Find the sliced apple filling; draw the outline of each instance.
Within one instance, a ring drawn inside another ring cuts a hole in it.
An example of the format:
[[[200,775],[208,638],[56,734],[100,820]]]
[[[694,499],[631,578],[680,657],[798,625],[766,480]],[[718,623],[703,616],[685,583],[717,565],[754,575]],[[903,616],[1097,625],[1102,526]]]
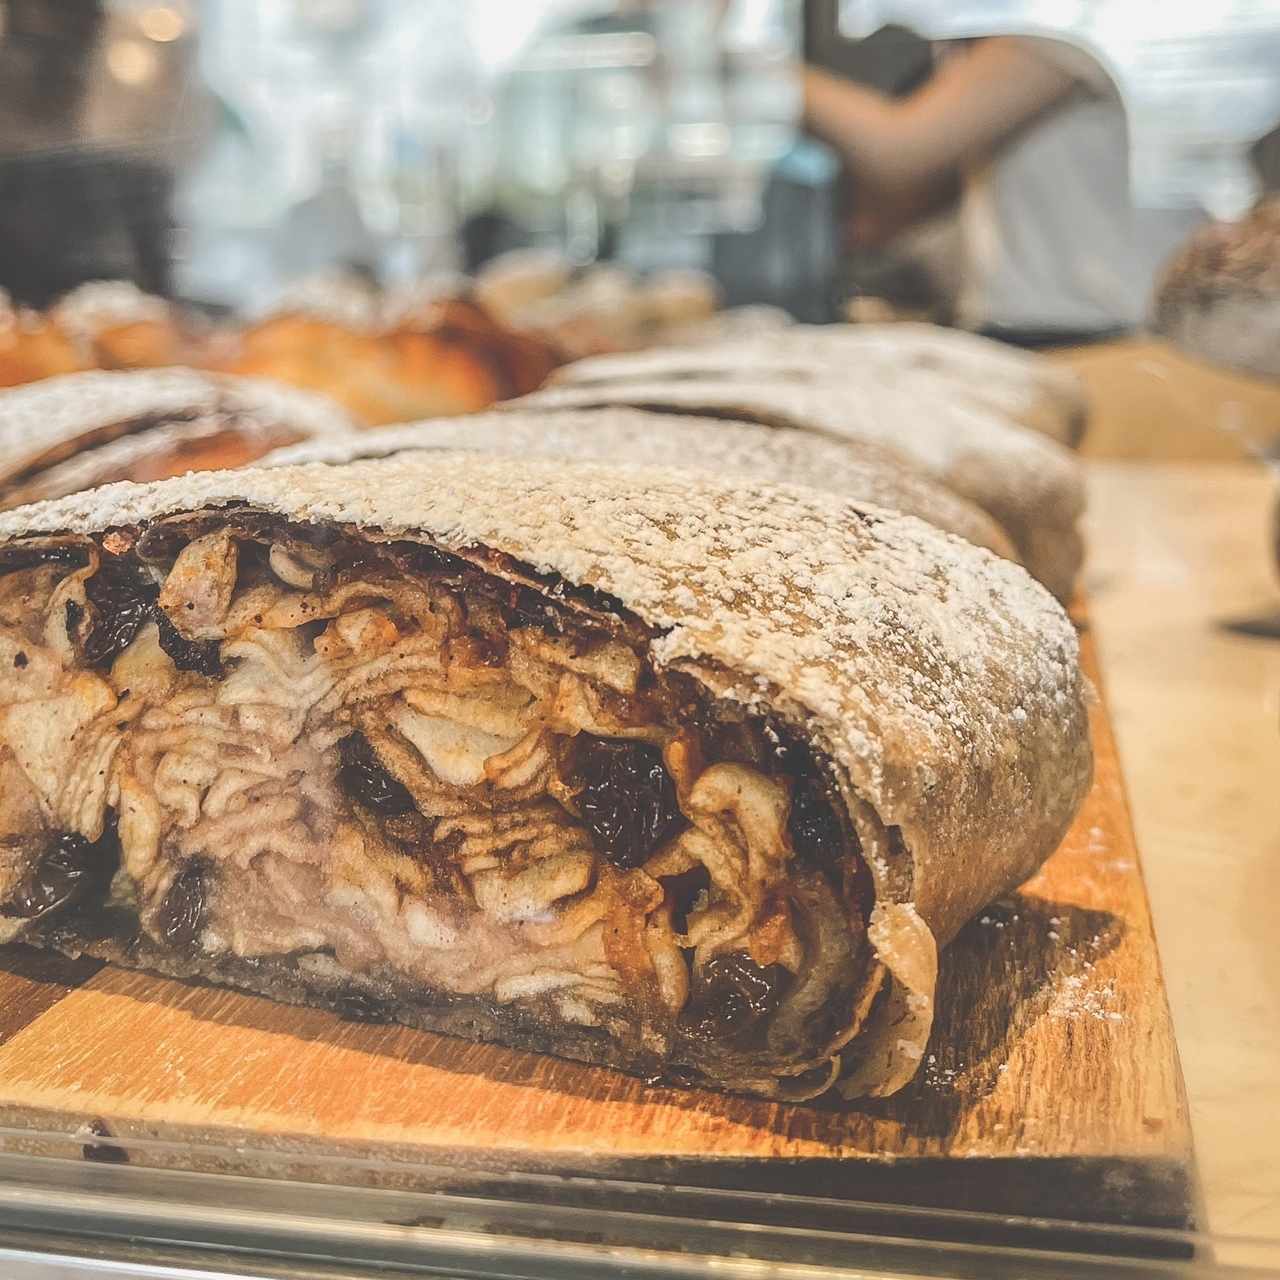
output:
[[[718,701],[690,676],[657,670],[647,656],[650,636],[633,618],[574,597],[485,552],[470,556],[235,513],[164,520],[145,529],[11,544],[0,574],[0,941],[39,932],[65,949],[90,949],[104,932],[215,977],[224,959],[267,967],[333,1002],[396,1018],[416,1002],[498,1009],[545,1029],[548,1049],[567,1052],[554,1027],[591,1028],[617,1043],[622,1066],[652,1062],[728,1086],[779,1075],[795,1078],[797,1094],[827,1087],[836,1051],[855,1033],[881,978],[864,939],[872,892],[859,849],[875,818],[848,812],[823,764],[782,726]]]

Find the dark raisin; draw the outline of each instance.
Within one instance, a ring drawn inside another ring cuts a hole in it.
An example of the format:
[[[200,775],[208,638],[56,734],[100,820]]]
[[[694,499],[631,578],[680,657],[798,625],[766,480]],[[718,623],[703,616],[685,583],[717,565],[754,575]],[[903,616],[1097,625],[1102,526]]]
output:
[[[642,865],[651,852],[677,831],[684,821],[677,803],[675,785],[664,767],[660,750],[651,744],[635,741],[603,739],[581,734],[575,744],[576,781],[581,784],[575,800],[583,819],[607,859],[618,868],[629,869]]]
[[[154,611],[160,648],[174,663],[179,670],[192,671],[210,678],[221,676],[223,672],[218,641],[196,641],[187,639],[178,631],[165,612],[157,607]]]
[[[37,567],[44,564],[55,563],[70,565],[84,565],[85,553],[82,548],[65,546],[59,547],[24,548],[19,544],[8,547],[0,556],[0,573],[13,573]]]
[[[388,548],[396,563],[428,577],[443,571],[454,574],[465,573],[469,567],[466,561],[454,554],[429,545],[403,542],[396,542]]]
[[[22,669],[28,665],[29,661],[28,655],[24,652],[20,651],[14,656],[14,664],[15,668]]]
[[[661,878],[666,900],[672,907],[672,928],[681,935],[687,932],[689,915],[698,903],[699,898],[710,891],[710,878],[705,866],[699,864],[689,870],[674,876]]]
[[[528,588],[511,586],[505,599],[502,603],[503,615],[509,627],[516,628],[534,626],[546,628],[553,625],[556,620],[555,610],[542,595]]]
[[[509,647],[505,635],[493,635],[478,631],[471,631],[470,640],[474,657],[481,663],[487,666],[502,666],[508,657]]]
[[[845,830],[829,794],[820,779],[811,776],[796,778],[793,789],[791,807],[788,819],[788,831],[796,856],[803,862],[816,868],[829,877],[839,875],[846,849]]]
[[[208,903],[207,864],[201,859],[193,859],[185,864],[176,875],[164,897],[156,914],[156,927],[163,940],[174,947],[188,947],[196,941],[204,926]]]
[[[105,898],[119,864],[120,848],[114,811],[108,810],[103,832],[98,840],[92,842],[75,833],[63,833],[54,837],[36,864],[24,879],[6,909],[7,913],[26,919],[41,919],[55,915],[70,907],[89,905]]]
[[[75,601],[67,601],[64,612],[66,630],[69,636],[75,636],[85,613],[83,607]]]
[[[744,952],[733,952],[714,957],[703,967],[692,998],[681,1015],[681,1025],[688,1034],[704,1040],[721,1040],[737,1038],[750,1031],[777,1011],[791,975],[782,965],[759,966]]]
[[[106,667],[130,644],[142,627],[151,619],[159,592],[159,586],[136,566],[114,557],[104,556],[99,569],[86,583],[86,595],[94,610],[93,628],[84,645],[84,659],[93,667]]]
[[[340,766],[338,775],[341,786],[354,799],[377,814],[388,816],[405,814],[416,808],[409,791],[383,767],[372,748],[362,734],[354,733],[343,739],[339,744]]]
[[[392,1015],[386,1003],[366,991],[353,987],[332,996],[332,1007],[337,1016],[346,1021],[378,1024],[393,1021]]]
[[[405,813],[386,815],[380,829],[395,842],[410,853],[425,854],[434,848],[433,836],[436,823],[419,812],[415,809]]]

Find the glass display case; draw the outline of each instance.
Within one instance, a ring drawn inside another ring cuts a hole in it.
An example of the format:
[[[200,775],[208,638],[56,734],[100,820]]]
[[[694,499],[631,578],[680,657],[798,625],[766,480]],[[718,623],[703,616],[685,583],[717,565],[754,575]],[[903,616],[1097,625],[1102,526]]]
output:
[[[0,1155],[0,1257],[11,1275],[46,1280],[108,1275],[290,1277],[420,1274],[558,1280],[567,1277],[841,1276],[980,1277],[1224,1277],[1273,1274],[1280,1257],[1276,1241],[1218,1238],[1185,1231],[1104,1225],[831,1199],[817,1195],[753,1192],[603,1178],[574,1178],[401,1163],[309,1166],[284,1154],[261,1158],[258,1176],[180,1172],[185,1153],[173,1143],[107,1144],[86,1133],[89,1143],[65,1158]],[[201,1156],[243,1164],[243,1153],[210,1149]],[[167,1167],[134,1167],[127,1161],[140,1158]]]

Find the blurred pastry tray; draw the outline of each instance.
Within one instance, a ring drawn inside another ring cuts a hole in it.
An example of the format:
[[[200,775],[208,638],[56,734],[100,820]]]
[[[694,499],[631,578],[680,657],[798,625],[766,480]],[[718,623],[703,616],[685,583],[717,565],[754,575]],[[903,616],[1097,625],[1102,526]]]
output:
[[[827,1206],[856,1202],[1175,1229],[1195,1226],[1196,1190],[1187,1107],[1148,905],[1111,729],[1102,703],[1092,713],[1098,772],[1093,791],[1063,846],[1034,880],[972,921],[944,954],[935,1031],[918,1079],[897,1097],[846,1107],[783,1104],[651,1086],[611,1071],[392,1026],[358,1024],[240,994],[12,948],[0,952],[0,1150],[43,1170],[89,1159],[99,1180],[125,1161],[133,1178],[149,1168],[431,1192],[540,1186],[539,1196],[566,1204],[582,1190],[675,1184],[712,1193],[778,1194]],[[1086,668],[1097,681],[1096,653],[1080,610]],[[0,1207],[13,1169],[10,1155],[2,1155]]]

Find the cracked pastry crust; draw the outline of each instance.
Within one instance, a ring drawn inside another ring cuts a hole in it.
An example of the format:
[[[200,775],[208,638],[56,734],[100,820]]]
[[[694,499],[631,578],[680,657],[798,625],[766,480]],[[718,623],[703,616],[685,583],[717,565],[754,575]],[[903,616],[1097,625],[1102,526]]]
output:
[[[443,454],[327,468],[210,474],[46,503],[0,519],[0,923],[4,936],[267,993],[618,1066],[648,1077],[783,1098],[893,1092],[915,1073],[931,1018],[936,949],[978,905],[1024,877],[1054,848],[1088,781],[1089,757],[1073,635],[1057,606],[1019,570],[911,520],[785,488],[759,490],[770,517],[730,487],[663,472]]]

